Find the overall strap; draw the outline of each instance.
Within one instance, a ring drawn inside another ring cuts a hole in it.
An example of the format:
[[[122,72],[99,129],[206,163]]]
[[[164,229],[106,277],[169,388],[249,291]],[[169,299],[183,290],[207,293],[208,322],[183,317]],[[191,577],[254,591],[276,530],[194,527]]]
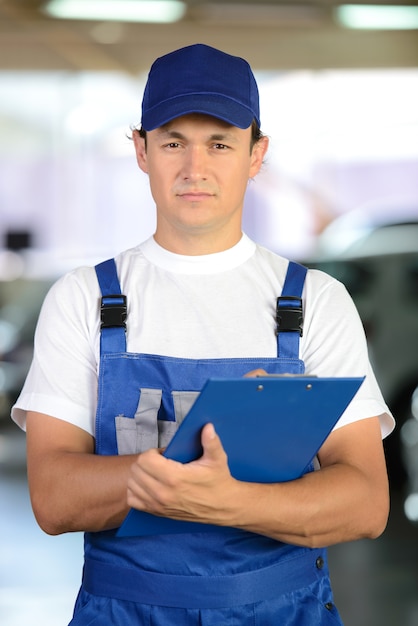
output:
[[[122,295],[114,259],[112,258],[95,266],[95,269],[102,294],[101,303],[101,327],[100,350],[101,354],[106,353],[115,353],[126,352],[126,325],[127,309],[126,296]]]
[[[307,268],[290,260],[282,291],[282,295],[277,298],[276,316],[277,354],[278,358],[286,358],[299,359],[299,340],[303,333],[303,309],[301,296],[307,271]]]

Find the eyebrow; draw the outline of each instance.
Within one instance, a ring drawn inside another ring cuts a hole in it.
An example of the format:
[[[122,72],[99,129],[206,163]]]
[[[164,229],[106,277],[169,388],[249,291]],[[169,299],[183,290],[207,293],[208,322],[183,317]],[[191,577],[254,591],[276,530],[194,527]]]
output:
[[[237,143],[237,138],[231,133],[227,131],[225,132],[213,133],[207,137],[207,141],[217,141],[221,142],[225,141]],[[172,130],[168,127],[162,126],[159,130],[159,134],[162,138],[164,136],[171,139],[177,139],[187,141],[187,137],[183,134],[176,130]]]

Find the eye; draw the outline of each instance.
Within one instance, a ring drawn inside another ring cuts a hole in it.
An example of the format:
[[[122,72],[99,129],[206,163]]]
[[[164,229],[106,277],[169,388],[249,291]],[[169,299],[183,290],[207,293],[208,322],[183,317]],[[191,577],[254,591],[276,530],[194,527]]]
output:
[[[219,150],[226,150],[230,147],[226,145],[221,143],[216,143],[212,146],[216,149]]]

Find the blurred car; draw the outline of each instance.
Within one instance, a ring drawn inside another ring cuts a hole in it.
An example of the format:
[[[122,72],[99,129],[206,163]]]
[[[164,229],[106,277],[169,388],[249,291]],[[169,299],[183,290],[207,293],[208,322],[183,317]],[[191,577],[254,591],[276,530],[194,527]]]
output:
[[[42,303],[48,291],[57,278],[71,268],[85,263],[93,264],[100,259],[81,259],[64,261],[46,252],[31,250],[19,253],[0,249],[0,427],[10,424],[10,410],[21,390],[32,359],[34,332]]]
[[[397,421],[397,427],[392,435],[385,440],[389,474],[392,487],[405,487],[407,475],[400,434],[403,426],[411,417],[411,397],[418,384],[418,221],[408,222],[372,224],[362,223],[355,229],[342,220],[341,224],[333,224],[319,240],[317,252],[312,259],[304,260],[306,265],[323,270],[344,283],[355,302],[364,326],[368,342],[370,359],[383,394]]]
[[[44,279],[30,279],[21,277],[13,280],[0,280],[0,422],[10,418],[10,409],[19,394],[31,362],[33,351],[33,337],[37,319],[42,302],[52,282]]]
[[[404,507],[405,514],[409,521],[418,524],[418,386],[412,395],[411,406],[412,417],[405,422],[402,427],[400,432],[403,456],[408,477]]]

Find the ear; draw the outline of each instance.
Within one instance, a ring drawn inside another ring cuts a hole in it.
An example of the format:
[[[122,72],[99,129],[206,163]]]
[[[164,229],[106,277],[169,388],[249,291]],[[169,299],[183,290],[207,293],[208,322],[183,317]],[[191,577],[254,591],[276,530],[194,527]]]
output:
[[[133,130],[132,137],[134,144],[136,155],[137,163],[139,167],[144,173],[148,173],[147,158],[147,154],[146,150],[145,139],[141,137],[138,130]]]
[[[254,144],[251,155],[251,160],[249,178],[255,177],[258,173],[262,165],[263,161],[268,149],[269,144],[269,140],[267,136],[263,136],[261,139]]]

